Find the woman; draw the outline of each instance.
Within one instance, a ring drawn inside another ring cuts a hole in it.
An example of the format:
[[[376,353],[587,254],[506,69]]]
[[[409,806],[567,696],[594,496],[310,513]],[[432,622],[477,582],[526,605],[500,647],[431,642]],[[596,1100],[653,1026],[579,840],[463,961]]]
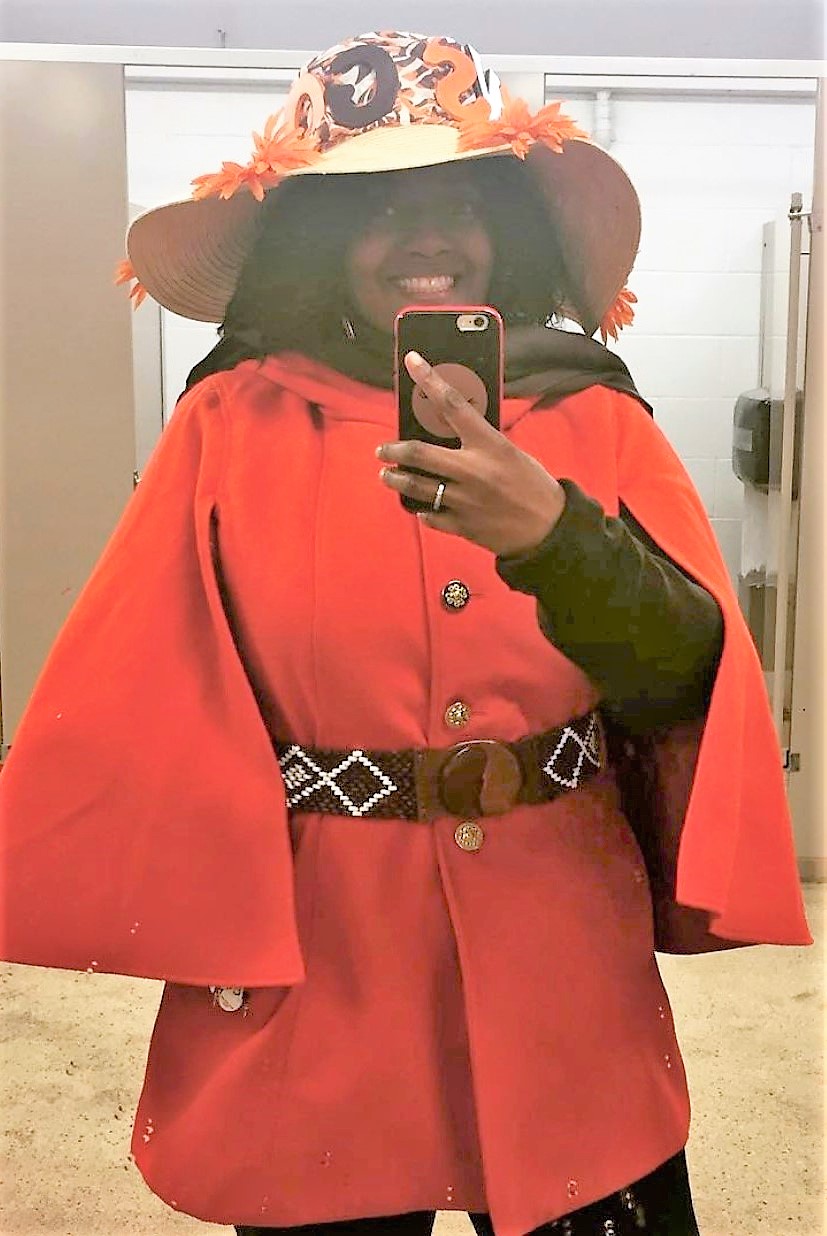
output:
[[[250,162],[199,179],[196,200],[150,212],[131,227],[128,250],[143,289],[189,317],[223,321],[223,340],[195,371],[130,505],[52,652],[17,734],[1,787],[12,848],[3,955],[12,960],[166,978],[132,1143],[148,1185],[175,1209],[249,1233],[301,1226],[428,1232],[436,1209],[468,1210],[478,1232],[697,1233],[683,1155],[689,1116],[685,1077],[653,946],[694,952],[755,942],[808,943],[781,774],[761,671],[702,505],[620,362],[591,339],[545,326],[550,317],[608,331],[638,242],[637,201],[625,175],[551,106],[534,117],[478,74],[476,55],[449,40],[371,33],[320,56],[299,79],[279,124],[269,122]],[[390,334],[395,311],[409,303],[494,302],[507,319],[508,355],[501,432],[491,429],[414,354],[405,361],[463,443],[458,451],[396,442]],[[432,504],[418,519],[401,508],[400,492]]]

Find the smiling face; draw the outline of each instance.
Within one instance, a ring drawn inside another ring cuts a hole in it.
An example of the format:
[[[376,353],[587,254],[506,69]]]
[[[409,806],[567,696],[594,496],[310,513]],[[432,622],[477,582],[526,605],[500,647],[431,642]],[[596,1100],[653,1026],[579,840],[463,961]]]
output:
[[[460,164],[447,165],[394,173],[383,173],[379,181],[382,193],[346,254],[346,272],[350,293],[359,312],[377,328],[391,333],[395,315],[407,305],[472,304],[484,303],[488,294],[493,260],[493,244],[481,218],[481,199],[467,169]]]

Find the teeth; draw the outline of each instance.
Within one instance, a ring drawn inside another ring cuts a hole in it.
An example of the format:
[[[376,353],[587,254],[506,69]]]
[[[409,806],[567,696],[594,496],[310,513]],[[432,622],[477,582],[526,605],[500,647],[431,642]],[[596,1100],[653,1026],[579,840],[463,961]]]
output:
[[[395,281],[403,291],[418,294],[438,293],[445,292],[453,288],[455,281],[454,276],[445,275],[401,278]]]

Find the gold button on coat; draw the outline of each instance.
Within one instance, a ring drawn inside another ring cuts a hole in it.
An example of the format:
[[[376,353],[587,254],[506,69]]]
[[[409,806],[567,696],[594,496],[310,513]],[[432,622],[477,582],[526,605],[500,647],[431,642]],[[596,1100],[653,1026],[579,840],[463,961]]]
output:
[[[484,841],[484,830],[476,821],[465,821],[455,829],[454,838],[457,845],[465,851],[472,852],[480,850]]]
[[[457,728],[466,725],[470,717],[470,708],[462,701],[456,701],[449,705],[445,712],[444,717],[445,723],[449,726]]]
[[[463,608],[467,605],[470,598],[470,590],[462,581],[454,579],[448,582],[443,589],[441,594],[444,606],[450,610],[458,610]]]
[[[230,988],[211,988],[215,995],[216,1002],[223,1011],[230,1012],[235,1012],[242,1008],[244,1001],[244,989]]]

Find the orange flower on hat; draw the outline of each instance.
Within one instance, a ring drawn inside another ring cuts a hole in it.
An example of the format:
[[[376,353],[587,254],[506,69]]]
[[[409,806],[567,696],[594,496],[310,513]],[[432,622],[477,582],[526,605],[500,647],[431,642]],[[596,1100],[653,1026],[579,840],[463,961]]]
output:
[[[256,133],[252,134],[255,150],[253,161],[262,171],[267,168],[276,173],[282,173],[312,164],[317,156],[316,139],[298,127],[285,127],[282,113],[278,112],[267,118],[262,136]]]
[[[232,161],[225,161],[220,172],[202,175],[193,179],[193,198],[197,200],[211,195],[227,200],[243,187],[248,189],[257,201],[263,200],[265,190],[277,184],[286,172],[312,164],[317,156],[316,142],[299,128],[284,128],[281,112],[268,117],[262,134],[253,133],[254,153],[246,166]]]
[[[623,288],[601,320],[599,329],[602,341],[605,345],[608,335],[617,341],[618,332],[633,321],[635,315],[631,305],[637,302],[637,297],[627,288]]]
[[[258,177],[250,166],[246,166],[230,161],[223,161],[220,172],[204,174],[193,179],[191,183],[195,186],[191,197],[197,200],[211,196],[218,196],[225,200],[231,197],[244,185],[249,183],[252,176],[259,191],[261,188]],[[256,194],[256,187],[251,189]]]
[[[130,290],[129,294],[133,301],[133,309],[137,309],[148,294],[147,289],[140,282],[131,261],[127,258],[118,263],[116,267],[116,275],[114,282],[115,286],[135,280],[135,284]]]
[[[532,113],[524,99],[513,99],[504,87],[502,91],[503,104],[502,111],[498,119],[481,121],[460,121],[461,134],[458,146],[459,151],[490,147],[507,142],[519,158],[524,159],[530,148],[536,141],[541,141],[556,153],[562,153],[563,141],[589,136],[567,116],[561,113],[561,102],[553,102]]]

